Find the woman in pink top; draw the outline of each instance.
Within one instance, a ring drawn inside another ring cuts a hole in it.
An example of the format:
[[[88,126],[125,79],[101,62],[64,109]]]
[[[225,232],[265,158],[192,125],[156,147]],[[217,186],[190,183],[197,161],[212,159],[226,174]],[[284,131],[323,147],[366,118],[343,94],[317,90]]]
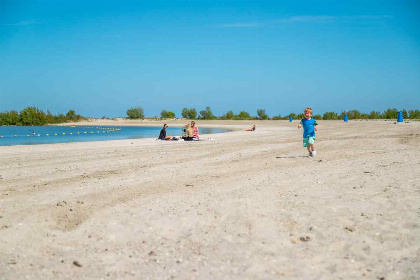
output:
[[[199,139],[199,130],[197,126],[195,125],[195,121],[191,121],[191,127],[193,131],[193,137],[197,139],[198,141]]]

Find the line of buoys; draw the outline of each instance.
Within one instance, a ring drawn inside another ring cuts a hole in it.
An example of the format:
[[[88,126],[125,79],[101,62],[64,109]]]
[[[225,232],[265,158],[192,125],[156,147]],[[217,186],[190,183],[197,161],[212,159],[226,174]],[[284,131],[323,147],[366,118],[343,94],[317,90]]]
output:
[[[108,133],[112,132],[119,131],[122,129],[120,128],[107,128],[97,127],[95,128],[104,130],[103,133]],[[41,137],[41,134],[37,134],[33,133],[32,137],[33,136]],[[50,136],[49,132],[44,135],[46,136]],[[13,135],[14,138],[16,138],[19,136],[17,135]],[[90,134],[94,134],[94,131],[90,131]],[[27,134],[26,137],[30,137],[32,135]],[[96,131],[97,134],[100,134],[100,131]],[[54,136],[56,136],[59,134],[55,133],[54,132]],[[0,137],[1,138],[5,138],[2,134]],[[62,135],[66,135],[65,131],[64,133],[63,131]],[[68,134],[73,135],[73,131]],[[86,127],[89,128],[94,128],[96,127]],[[80,135],[80,132],[77,132],[78,135]],[[85,134],[87,134],[87,132],[82,132]],[[72,127],[76,127],[74,126],[69,126]],[[76,132],[75,133],[76,135]]]

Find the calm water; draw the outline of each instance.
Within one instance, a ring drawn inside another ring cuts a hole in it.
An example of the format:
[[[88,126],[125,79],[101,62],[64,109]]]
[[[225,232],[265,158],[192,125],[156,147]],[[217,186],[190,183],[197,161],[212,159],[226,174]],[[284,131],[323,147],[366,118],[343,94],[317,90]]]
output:
[[[33,126],[29,127],[19,126],[0,126],[0,146],[25,145],[48,144],[57,143],[80,142],[115,140],[127,139],[150,138],[157,138],[162,127],[139,127],[125,126],[121,127],[107,126],[78,126],[74,127],[62,126]],[[206,128],[200,128],[200,134],[206,134],[221,133],[230,131],[226,129]],[[167,135],[174,136],[179,136],[184,134],[180,127],[169,127],[167,130]]]

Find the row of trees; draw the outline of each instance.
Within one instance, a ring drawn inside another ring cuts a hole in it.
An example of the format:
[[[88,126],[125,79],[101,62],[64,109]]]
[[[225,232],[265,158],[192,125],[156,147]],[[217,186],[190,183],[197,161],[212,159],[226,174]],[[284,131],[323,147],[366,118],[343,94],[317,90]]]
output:
[[[369,113],[364,113],[357,111],[359,110],[344,111],[340,114],[333,112],[325,112],[321,119],[328,120],[333,120],[342,119],[347,114],[349,119],[397,119],[398,114],[398,110],[394,108],[393,109],[389,108],[383,112],[377,111],[372,111]],[[410,110],[408,111],[404,109],[401,111],[404,119],[420,119],[420,110]]]
[[[39,126],[49,124],[62,123],[72,121],[79,121],[84,118],[81,116],[76,114],[74,110],[69,110],[65,115],[61,114],[53,115],[48,109],[46,113],[36,107],[28,107],[19,112],[14,110],[13,110],[0,113],[0,125],[12,125],[35,126]]]
[[[257,109],[257,116],[251,116],[247,111],[240,111],[237,115],[231,110],[219,117],[214,115],[210,107],[205,107],[207,108],[198,112],[195,108],[183,108],[181,114],[182,118],[191,119],[201,119],[214,120],[218,119],[227,120],[264,120],[268,119],[277,120],[287,120],[290,116],[297,120],[305,117],[303,113],[298,114],[292,113],[284,116],[278,115],[270,118],[264,109]],[[326,112],[322,115],[314,115],[313,118],[320,120],[336,120],[343,119],[345,114],[350,119],[396,119],[399,111],[394,108],[390,108],[382,112],[376,111],[372,111],[369,113],[362,113],[357,110],[345,111],[339,113],[331,111],[330,112]],[[144,118],[144,110],[140,107],[128,109],[127,112],[128,117],[134,119]],[[420,110],[402,110],[404,120],[405,119],[420,119]],[[161,118],[175,118],[176,116],[174,112],[165,110],[161,110]]]

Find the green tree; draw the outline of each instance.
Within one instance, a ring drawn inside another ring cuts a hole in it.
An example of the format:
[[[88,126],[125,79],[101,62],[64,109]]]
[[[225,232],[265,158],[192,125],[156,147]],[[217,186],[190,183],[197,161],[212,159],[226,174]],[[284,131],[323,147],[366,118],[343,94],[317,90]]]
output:
[[[170,111],[162,110],[161,113],[161,117],[164,118],[175,118],[175,113]]]
[[[265,109],[258,109],[257,112],[258,118],[262,120],[265,120],[269,118],[267,114],[266,113]]]
[[[17,111],[13,110],[9,111],[4,112],[6,113],[1,113],[0,118],[0,125],[18,125],[19,123],[19,114]]]
[[[245,111],[241,111],[238,115],[235,116],[235,119],[242,120],[247,120],[251,119],[251,117],[249,113]]]
[[[369,114],[368,118],[371,119],[381,119],[382,117],[381,113],[378,111],[371,111]]]
[[[205,110],[201,110],[200,113],[200,117],[203,119],[215,119],[215,116],[214,116],[210,107],[206,107],[206,109]]]
[[[338,114],[335,112],[331,111],[329,112],[325,112],[323,115],[323,119],[326,120],[337,120],[338,118]]]
[[[226,120],[230,120],[234,119],[235,116],[232,110],[229,110],[228,112],[222,115],[221,119]]]
[[[272,120],[280,120],[284,119],[281,115],[281,114],[276,115],[278,116],[274,116],[273,115]]]
[[[144,119],[144,111],[142,107],[138,107],[134,108],[131,108],[127,110],[127,114],[130,119]]]
[[[420,119],[420,111],[418,110],[410,110],[409,113],[409,118],[412,119]]]
[[[384,119],[397,119],[398,111],[398,110],[394,108],[390,108],[386,110],[385,110],[382,115]]]
[[[183,108],[182,112],[181,114],[183,118],[192,119],[196,119],[197,117],[197,112],[195,108]]]
[[[74,110],[70,110],[66,113],[66,117],[69,119],[74,119],[76,118],[76,114]]]
[[[46,124],[46,116],[44,112],[35,107],[27,107],[20,112],[20,123],[23,125],[42,125]]]

